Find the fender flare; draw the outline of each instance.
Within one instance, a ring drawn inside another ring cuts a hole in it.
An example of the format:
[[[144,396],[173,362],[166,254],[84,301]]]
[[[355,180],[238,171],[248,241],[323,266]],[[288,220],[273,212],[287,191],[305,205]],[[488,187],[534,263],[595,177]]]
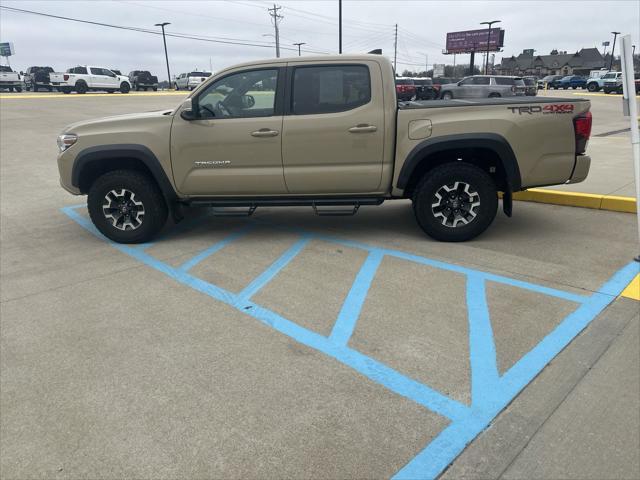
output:
[[[511,191],[521,191],[521,178],[518,163],[512,148],[506,139],[499,134],[491,133],[472,133],[465,134],[448,135],[425,140],[414,147],[408,155],[398,176],[396,187],[403,190],[408,186],[412,175],[420,163],[424,161],[429,162],[428,157],[436,153],[447,150],[456,149],[479,148],[492,150],[498,155],[506,176],[506,182]]]
[[[155,154],[147,146],[136,144],[114,144],[110,145],[101,145],[87,148],[83,150],[77,155],[72,168],[71,182],[73,186],[79,189],[83,172],[87,169],[106,161],[113,159],[134,159],[142,162],[149,171],[161,190],[165,198],[169,202],[173,202],[177,200],[177,195],[170,181]]]

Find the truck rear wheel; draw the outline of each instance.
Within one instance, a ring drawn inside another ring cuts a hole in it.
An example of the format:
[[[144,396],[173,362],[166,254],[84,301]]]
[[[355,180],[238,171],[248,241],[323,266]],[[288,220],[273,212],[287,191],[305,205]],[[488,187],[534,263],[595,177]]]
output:
[[[415,189],[413,196],[413,208],[417,222],[426,234],[439,241],[458,242],[472,239],[484,232],[493,221],[496,215],[498,204],[497,192],[495,184],[490,176],[480,168],[467,163],[456,162],[441,165],[426,173]]]
[[[80,94],[84,94],[88,91],[88,87],[86,83],[83,81],[78,81],[76,84],[75,88],[77,93]]]
[[[99,231],[108,238],[118,243],[142,243],[151,240],[165,225],[168,214],[168,209],[162,194],[153,180],[141,172],[130,170],[115,170],[107,173],[98,178],[90,188],[87,200],[87,204],[91,220]]]

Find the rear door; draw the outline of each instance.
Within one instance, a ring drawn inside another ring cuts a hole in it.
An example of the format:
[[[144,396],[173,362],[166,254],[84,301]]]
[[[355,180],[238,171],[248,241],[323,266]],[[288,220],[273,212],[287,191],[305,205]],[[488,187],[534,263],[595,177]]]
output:
[[[303,62],[291,62],[288,67],[286,100],[282,142],[284,174],[288,191],[293,194],[351,194],[376,192],[380,190],[384,145],[384,118],[382,76],[379,65],[374,62],[344,63],[334,62],[310,65]]]
[[[93,67],[89,67],[90,81],[90,87],[95,88],[104,88],[106,85],[106,78],[103,72],[103,68]]]

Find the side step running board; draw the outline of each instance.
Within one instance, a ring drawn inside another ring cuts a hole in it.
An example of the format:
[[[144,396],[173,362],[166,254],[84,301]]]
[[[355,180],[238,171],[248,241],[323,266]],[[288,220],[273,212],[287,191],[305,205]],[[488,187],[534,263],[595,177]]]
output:
[[[347,208],[338,208],[334,207],[330,208],[320,206],[320,209],[317,204],[313,204],[312,207],[316,215],[321,216],[352,216],[356,214],[360,206],[360,204],[345,206]]]
[[[236,217],[251,216],[256,210],[257,206],[251,206],[247,207],[213,207],[212,210],[214,216]]]

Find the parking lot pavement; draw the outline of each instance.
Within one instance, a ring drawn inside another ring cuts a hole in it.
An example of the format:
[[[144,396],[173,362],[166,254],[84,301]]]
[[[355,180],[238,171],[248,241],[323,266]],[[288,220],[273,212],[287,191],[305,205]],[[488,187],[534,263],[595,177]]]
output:
[[[198,209],[151,245],[117,246],[97,235],[78,200],[57,186],[55,135],[66,123],[100,115],[171,107],[176,98],[91,99],[65,103],[1,102],[0,190],[1,379],[0,474],[3,478],[174,477],[275,478],[432,478],[454,463],[445,474],[485,458],[499,440],[486,436],[503,428],[511,432],[513,448],[495,454],[486,471],[523,475],[548,452],[541,448],[567,430],[564,412],[586,395],[609,403],[617,392],[602,388],[603,378],[620,369],[639,370],[630,341],[617,348],[616,338],[635,334],[629,322],[637,321],[637,301],[615,299],[639,269],[630,259],[637,251],[633,215],[518,202],[512,220],[500,214],[492,228],[476,241],[453,245],[430,241],[417,228],[408,201],[363,209],[356,217],[314,217],[309,208],[259,209],[251,218],[220,218]],[[598,435],[614,428],[638,432],[638,418],[602,413],[590,425]],[[634,472],[635,436],[618,434],[631,443],[618,454],[610,472]],[[580,453],[565,441],[572,471],[579,472]],[[638,411],[638,398],[618,397],[617,407]],[[578,417],[588,431],[589,415]],[[596,356],[608,349],[619,354]],[[539,440],[525,443],[537,431]]]

